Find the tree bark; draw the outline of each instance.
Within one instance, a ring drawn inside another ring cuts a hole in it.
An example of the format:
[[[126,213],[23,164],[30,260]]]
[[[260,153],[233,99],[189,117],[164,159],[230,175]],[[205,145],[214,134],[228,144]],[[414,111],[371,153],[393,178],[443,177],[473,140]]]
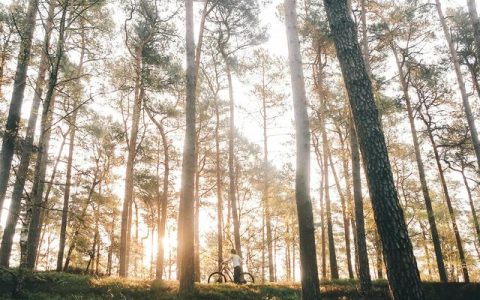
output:
[[[315,240],[315,233],[312,206],[310,195],[310,133],[308,116],[306,104],[307,100],[306,97],[304,77],[302,67],[302,60],[300,52],[300,44],[298,35],[296,5],[296,0],[284,0],[286,30],[289,58],[289,65],[291,78],[292,92],[294,107],[296,147],[296,167],[295,190],[300,243],[301,278],[303,299],[320,299],[320,294],[316,253]]]
[[[39,68],[36,83],[34,95],[27,127],[25,140],[22,148],[22,152],[19,166],[17,170],[16,177],[13,189],[10,206],[5,229],[3,235],[0,253],[0,266],[8,267],[12,248],[12,244],[16,226],[20,215],[21,202],[33,149],[35,131],[38,117],[38,113],[45,83],[45,76],[48,65],[48,49],[50,45],[50,38],[53,25],[53,15],[55,6],[53,1],[49,6],[48,16],[45,30],[45,34]],[[0,191],[0,201],[2,201]],[[0,203],[0,209],[3,205]]]
[[[332,0],[324,0],[326,10],[345,84],[348,92],[353,118],[355,122],[369,187],[374,215],[381,238],[389,281],[390,291],[395,299],[425,299],[420,280],[420,277],[404,218],[402,209],[399,202],[390,165],[384,136],[379,121],[377,108],[374,101],[371,82],[366,69],[357,37],[357,32],[355,25],[348,12],[346,1]]]
[[[26,84],[28,67],[30,62],[32,46],[32,41],[35,28],[37,11],[38,10],[39,0],[29,0],[26,15],[22,27],[25,31],[21,33],[21,41],[18,56],[12,95],[0,154],[0,209],[2,209],[8,185],[11,166],[18,134],[18,130],[20,125],[20,118]]]
[[[217,240],[218,248],[217,259],[218,269],[220,269],[223,261],[223,183],[221,175],[220,146],[220,137],[219,132],[220,126],[220,118],[218,98],[217,93],[214,98],[215,104],[215,116],[216,120],[215,131],[215,146],[216,178],[217,209]]]
[[[120,250],[119,261],[119,276],[124,277],[128,276],[130,239],[130,229],[132,208],[133,198],[135,157],[136,159],[138,132],[143,100],[144,96],[143,77],[143,43],[135,50],[135,77],[135,92],[133,108],[132,121],[129,140],[128,141],[128,152],[126,169],[124,197],[121,222]]]
[[[27,245],[27,255],[26,268],[33,269],[36,260],[38,244],[42,226],[40,219],[42,208],[43,193],[45,177],[48,160],[48,153],[50,138],[54,104],[54,96],[58,75],[61,60],[63,56],[65,37],[65,30],[67,10],[70,1],[66,0],[62,5],[62,12],[59,27],[59,35],[56,48],[55,58],[49,78],[48,89],[44,101],[42,116],[40,142],[39,149],[35,171],[35,179],[31,193],[32,199],[32,215],[29,226]]]
[[[193,222],[194,210],[194,175],[196,163],[196,151],[195,147],[196,135],[196,129],[195,86],[195,72],[194,68],[195,58],[195,51],[193,27],[193,4],[192,0],[186,0],[186,58],[187,62],[186,83],[186,128],[183,157],[182,174],[182,189],[180,195],[180,201],[178,233],[178,252],[177,259],[180,264],[180,281],[179,292],[180,296],[186,296],[192,293],[194,288],[194,272],[193,268],[194,262],[194,226]]]
[[[477,161],[477,173],[480,169],[480,143],[477,130],[475,123],[475,117],[473,114],[465,87],[465,83],[462,72],[461,70],[457,52],[451,38],[450,32],[447,26],[439,0],[435,0],[437,10],[439,18],[449,50],[450,56],[456,75],[465,114],[470,132],[471,137]]]
[[[78,109],[76,109],[77,101],[73,101],[73,108],[74,110],[69,121],[70,127],[70,137],[69,152],[67,162],[66,178],[65,185],[62,214],[61,228],[60,232],[59,241],[59,248],[57,258],[57,266],[56,268],[57,272],[62,271],[64,253],[66,238],[66,231],[68,219],[69,205],[70,191],[71,187],[72,167],[76,133],[76,124]],[[78,67],[77,76],[80,77],[83,71],[83,65],[85,49],[85,37],[84,30],[82,27],[81,32],[81,47],[80,58]]]
[[[414,148],[418,172],[425,204],[427,212],[427,216],[430,228],[435,254],[440,281],[444,282],[448,281],[443,258],[439,236],[437,228],[431,200],[425,174],[423,162],[421,156],[420,149],[411,102],[406,79],[403,69],[404,60],[400,59],[396,45],[392,43],[391,46],[396,62],[400,82],[406,104],[407,111]]]
[[[235,149],[235,141],[236,137],[235,130],[235,105],[233,91],[233,85],[231,73],[230,64],[228,60],[228,56],[223,52],[222,53],[225,63],[228,82],[229,92],[229,106],[230,110],[229,127],[229,132],[228,139],[229,137],[228,150],[228,159],[229,181],[229,198],[231,205],[231,213],[233,224],[235,249],[238,255],[242,257],[240,234],[240,222],[238,214],[237,202],[236,195],[236,174],[234,165]]]
[[[272,248],[272,231],[270,206],[269,189],[269,183],[268,160],[268,146],[267,123],[267,108],[265,86],[265,64],[262,64],[262,106],[263,128],[264,160],[264,164],[263,169],[264,174],[263,197],[264,209],[265,217],[266,233],[268,256],[269,282],[275,282],[276,280],[274,273],[273,255]]]

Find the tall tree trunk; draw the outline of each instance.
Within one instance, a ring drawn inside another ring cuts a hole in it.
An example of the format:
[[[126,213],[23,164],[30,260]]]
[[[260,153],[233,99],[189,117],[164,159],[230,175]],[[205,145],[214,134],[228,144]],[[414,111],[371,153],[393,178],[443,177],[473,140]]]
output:
[[[223,52],[222,54],[225,62],[229,91],[229,100],[230,116],[229,128],[228,159],[229,181],[229,198],[231,205],[231,214],[233,223],[234,237],[235,249],[238,255],[242,257],[240,234],[240,222],[238,214],[237,202],[236,195],[236,175],[234,163],[235,153],[235,141],[236,137],[235,130],[235,118],[234,120],[235,112],[235,105],[233,91],[233,85],[230,64],[228,56]]]
[[[163,241],[165,235],[165,231],[167,215],[168,197],[169,189],[170,159],[168,142],[166,134],[163,125],[159,128],[161,133],[164,155],[164,168],[163,186],[163,190],[160,203],[161,205],[160,220],[158,225],[159,235],[158,237],[159,241],[159,250],[157,256],[157,265],[156,274],[157,278],[161,279],[163,275],[164,265],[164,253],[165,249],[162,241]]]
[[[306,105],[306,96],[304,78],[302,67],[302,60],[300,52],[300,44],[298,35],[296,5],[296,0],[284,0],[286,30],[289,56],[289,63],[294,107],[296,147],[296,166],[295,193],[297,209],[298,224],[299,228],[302,293],[303,299],[320,299],[320,294],[316,253],[315,240],[315,233],[312,206],[310,195],[310,134],[309,123]]]
[[[474,0],[467,0],[467,3],[470,20],[471,23],[473,28],[475,47],[475,51],[477,59],[480,59],[480,19],[479,19],[476,7],[476,1]]]
[[[263,197],[264,208],[265,218],[266,232],[268,255],[269,282],[275,282],[273,258],[272,247],[272,231],[270,206],[269,189],[269,183],[268,160],[268,146],[267,123],[267,108],[265,86],[265,66],[266,65],[262,64],[262,102],[263,132],[264,154],[264,163],[263,170],[264,174]]]
[[[448,281],[443,258],[439,236],[437,228],[431,200],[425,174],[423,162],[421,156],[419,143],[417,133],[408,87],[405,74],[403,70],[404,60],[401,60],[399,56],[397,47],[393,42],[391,46],[396,62],[400,82],[406,104],[407,111],[414,148],[417,166],[425,204],[432,238],[440,281],[444,282]]]
[[[112,212],[112,220],[110,224],[110,230],[109,234],[110,236],[110,245],[108,248],[107,261],[107,265],[106,272],[107,276],[111,276],[112,272],[113,249],[113,248],[115,236],[114,230],[115,228],[115,216]]]
[[[71,182],[72,170],[73,156],[75,139],[76,131],[76,123],[77,111],[75,111],[72,116],[71,120],[69,152],[67,162],[66,182],[65,184],[64,199],[62,213],[61,229],[60,233],[59,242],[59,248],[57,258],[57,272],[62,271],[63,263],[63,259],[65,246],[66,236],[66,231],[68,219],[69,203]]]
[[[480,170],[480,142],[478,136],[477,129],[475,123],[475,118],[472,111],[466,90],[463,75],[461,70],[457,52],[455,47],[451,39],[451,36],[444,17],[440,2],[439,0],[435,0],[437,10],[439,18],[449,50],[450,56],[456,75],[464,110],[471,136],[472,142],[476,156],[477,160],[477,171]]]
[[[219,108],[218,97],[216,94],[214,98],[215,104],[215,116],[216,120],[215,131],[215,148],[216,182],[217,206],[217,240],[218,248],[217,259],[218,269],[220,269],[223,261],[223,184],[221,174],[220,148],[220,137],[219,132],[221,124],[220,123],[220,117]]]
[[[358,264],[360,284],[360,288],[362,292],[367,293],[371,290],[372,285],[369,267],[368,255],[366,241],[365,226],[363,208],[363,200],[361,178],[360,156],[358,142],[353,120],[350,118],[349,126],[352,170],[353,190],[356,230],[356,248],[358,259]]]
[[[196,137],[195,86],[195,72],[194,68],[195,52],[193,26],[193,4],[192,0],[186,0],[186,58],[187,62],[186,83],[186,129],[183,156],[182,175],[182,190],[180,196],[180,206],[178,220],[178,251],[177,260],[180,265],[180,283],[179,290],[180,296],[185,296],[191,294],[194,288],[194,271],[192,267],[194,263],[194,226],[193,222],[194,210],[194,175],[196,163],[196,152],[195,145]]]
[[[62,5],[62,12],[59,27],[59,35],[57,43],[55,58],[50,75],[49,80],[47,93],[44,102],[42,116],[40,142],[35,173],[35,179],[31,193],[32,199],[32,215],[29,226],[27,245],[27,256],[26,267],[33,270],[37,254],[37,249],[41,230],[40,215],[41,215],[44,184],[46,171],[48,160],[48,153],[50,138],[54,104],[54,96],[61,60],[63,56],[65,35],[65,29],[67,10],[70,1],[66,0]]]
[[[50,43],[50,38],[53,25],[53,17],[55,5],[53,1],[49,6],[48,16],[46,26],[42,52],[39,67],[33,99],[24,142],[19,166],[17,170],[7,221],[1,244],[0,255],[0,266],[8,267],[11,253],[13,239],[17,222],[20,215],[21,201],[26,180],[32,152],[33,152],[33,144],[39,109],[45,83],[45,76],[48,65],[48,50]],[[1,192],[0,190],[0,208],[2,207]]]
[[[137,149],[137,144],[139,125],[144,94],[143,79],[143,45],[140,45],[135,52],[135,59],[136,63],[135,70],[135,92],[133,108],[132,121],[129,140],[128,141],[128,152],[126,169],[124,197],[121,222],[120,252],[119,261],[119,276],[124,277],[128,276],[130,240],[130,231],[134,183],[134,172],[135,160]]]
[[[0,155],[0,209],[2,209],[7,189],[12,161],[20,123],[21,112],[26,84],[28,67],[30,62],[33,36],[35,28],[39,0],[29,0],[26,15],[22,27],[25,31],[21,33],[21,40],[20,47],[17,59],[17,64],[13,86],[13,90],[5,129],[3,139]]]
[[[347,215],[348,214],[346,206],[346,202],[345,197],[341,189],[340,182],[335,169],[330,151],[329,152],[329,161],[332,172],[333,173],[335,182],[341,203],[344,228],[345,245],[346,249],[347,263],[349,278],[353,279],[354,277],[351,258],[350,239],[350,226],[349,219]]]
[[[338,279],[339,277],[336,254],[334,237],[333,234],[333,226],[331,210],[330,199],[330,191],[329,176],[328,172],[329,166],[328,158],[330,154],[325,126],[325,119],[322,115],[322,136],[324,167],[324,181],[325,201],[326,213],[327,229],[328,247],[329,253],[330,275],[331,279]],[[324,110],[325,112],[325,105],[322,105]]]
[[[367,175],[367,179],[371,197],[374,215],[382,241],[390,289],[394,299],[425,299],[420,280],[420,277],[404,218],[402,209],[399,202],[390,165],[384,136],[380,124],[377,108],[375,104],[370,80],[366,69],[357,37],[357,31],[354,23],[348,12],[346,1],[332,0],[324,0],[326,10],[344,80],[349,96],[350,104]]]
[[[465,282],[467,283],[470,281],[463,247],[461,238],[457,224],[455,213],[452,205],[450,196],[445,177],[443,168],[441,164],[440,158],[440,154],[438,152],[438,147],[434,138],[432,130],[430,124],[426,124],[427,128],[427,133],[433,148],[436,163],[444,195],[447,204],[449,215],[451,219],[452,225],[454,232],[457,250],[459,255],[463,276]]]
[[[70,137],[69,152],[67,162],[67,166],[65,186],[63,203],[62,216],[61,227],[59,239],[59,247],[57,259],[57,266],[56,268],[57,272],[62,271],[63,263],[63,259],[65,247],[66,237],[66,231],[68,219],[69,205],[70,191],[71,187],[72,167],[76,133],[76,124],[78,109],[76,109],[77,101],[73,101],[73,113],[69,121],[70,127]],[[81,30],[81,47],[80,58],[78,67],[77,76],[80,77],[83,71],[83,67],[85,48],[85,33],[83,27]]]
[[[200,240],[199,242],[200,234],[199,226],[200,200],[199,196],[200,180],[200,172],[198,164],[195,171],[195,202],[194,221],[194,225],[195,229],[194,234],[194,262],[195,282],[200,282],[201,275],[200,270]],[[199,145],[197,142],[197,162],[198,160],[198,155]]]

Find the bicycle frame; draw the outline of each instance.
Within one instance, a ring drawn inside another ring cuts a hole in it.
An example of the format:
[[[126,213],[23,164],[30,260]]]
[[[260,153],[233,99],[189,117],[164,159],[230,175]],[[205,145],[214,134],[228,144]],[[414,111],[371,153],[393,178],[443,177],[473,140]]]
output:
[[[221,274],[227,277],[230,282],[233,282],[233,274],[232,272],[226,264],[225,264],[220,271]]]

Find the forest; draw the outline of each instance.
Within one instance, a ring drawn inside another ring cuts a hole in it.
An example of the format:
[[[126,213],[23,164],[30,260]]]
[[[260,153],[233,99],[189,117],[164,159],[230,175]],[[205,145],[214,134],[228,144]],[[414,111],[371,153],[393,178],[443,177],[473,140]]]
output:
[[[480,142],[477,130],[480,109],[480,4],[473,0],[34,0],[0,0],[0,299],[480,299]]]

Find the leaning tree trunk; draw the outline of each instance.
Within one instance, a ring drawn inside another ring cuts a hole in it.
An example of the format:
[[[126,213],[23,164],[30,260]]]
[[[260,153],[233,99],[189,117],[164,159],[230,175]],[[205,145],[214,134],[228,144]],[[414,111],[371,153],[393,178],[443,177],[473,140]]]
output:
[[[433,135],[432,128],[426,123],[429,138],[432,145],[433,150],[436,163],[439,174],[442,187],[449,214],[454,232],[456,244],[460,260],[464,280],[467,284],[470,281],[469,276],[466,260],[461,238],[458,227],[454,210],[452,205],[451,200],[442,165],[441,166],[440,156],[436,142]]]
[[[296,0],[284,0],[286,32],[288,45],[290,74],[291,76],[292,94],[294,103],[294,110],[296,137],[296,167],[295,190],[300,243],[301,278],[303,299],[320,299],[320,293],[316,253],[314,224],[312,206],[310,195],[310,133],[308,116],[306,104],[306,96],[304,79],[297,24]]]
[[[403,69],[403,64],[400,60],[396,44],[391,43],[391,46],[396,62],[400,82],[406,104],[407,111],[414,148],[417,166],[424,200],[433,243],[440,280],[444,283],[448,281],[443,258],[439,236],[437,228],[431,200],[427,184],[423,162],[421,156],[420,149],[411,102],[405,75]]]
[[[29,0],[27,11],[22,27],[25,31],[21,33],[21,40],[20,47],[17,59],[17,64],[8,116],[3,138],[2,146],[0,154],[0,209],[2,209],[7,189],[12,161],[20,123],[20,118],[26,84],[28,67],[30,62],[32,46],[32,41],[35,28],[39,0]]]
[[[419,273],[402,211],[395,186],[384,136],[379,121],[377,108],[374,101],[371,82],[366,69],[357,37],[357,31],[354,23],[348,12],[346,0],[324,0],[326,10],[345,84],[348,92],[352,113],[357,131],[373,207],[374,215],[381,238],[388,277],[390,289],[394,299],[425,299]]]
[[[65,30],[67,9],[70,2],[67,0],[62,4],[62,13],[59,26],[59,35],[57,43],[55,58],[49,78],[48,89],[44,101],[41,126],[40,142],[35,172],[34,182],[31,193],[32,203],[32,215],[29,226],[28,232],[26,266],[29,269],[33,269],[35,264],[38,244],[42,226],[40,219],[42,208],[43,193],[45,177],[48,160],[48,153],[51,131],[52,120],[53,116],[52,111],[54,107],[54,95],[57,82],[60,65],[63,56],[65,37]]]
[[[48,16],[45,31],[45,35],[36,83],[34,95],[27,127],[25,140],[23,144],[20,162],[16,173],[16,177],[12,194],[10,206],[5,229],[3,235],[0,253],[0,266],[8,267],[12,248],[13,238],[15,233],[15,229],[20,215],[21,201],[33,150],[33,145],[36,126],[38,117],[38,113],[45,83],[45,77],[48,65],[48,51],[50,44],[50,38],[53,25],[53,17],[55,5],[53,1],[49,6]],[[0,203],[0,208],[3,206]]]
[[[477,171],[480,170],[480,142],[478,136],[477,129],[475,123],[475,117],[472,111],[466,90],[465,83],[461,69],[457,52],[455,46],[452,42],[450,32],[447,26],[439,0],[435,0],[438,14],[440,21],[444,34],[449,50],[451,60],[453,64],[459,87],[463,105],[473,145],[477,160]]]
[[[179,292],[180,296],[186,296],[192,293],[194,288],[194,272],[193,268],[194,262],[194,226],[193,222],[194,212],[194,175],[196,163],[195,149],[196,133],[196,120],[195,95],[195,72],[194,68],[195,52],[193,26],[193,4],[192,0],[186,0],[186,58],[187,62],[186,81],[186,129],[183,156],[182,175],[182,190],[180,196],[180,204],[178,220],[178,258],[180,265],[180,281]]]
[[[356,248],[358,260],[358,270],[360,282],[360,288],[362,292],[367,293],[370,291],[372,286],[370,273],[366,240],[365,227],[363,208],[363,200],[361,178],[360,156],[356,132],[354,126],[353,121],[350,117],[349,127],[352,168],[353,192],[355,211],[356,235],[357,236],[356,243]]]

